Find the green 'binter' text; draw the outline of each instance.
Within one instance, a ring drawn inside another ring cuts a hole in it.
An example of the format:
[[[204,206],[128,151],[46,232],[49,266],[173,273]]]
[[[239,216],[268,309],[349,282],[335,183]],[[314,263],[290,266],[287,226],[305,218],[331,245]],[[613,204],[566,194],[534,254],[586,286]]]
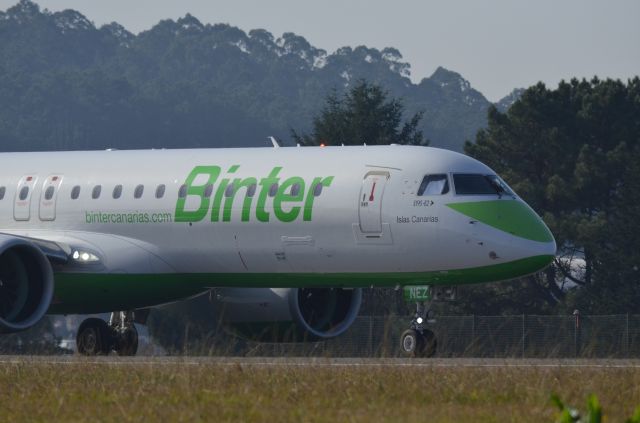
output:
[[[283,167],[274,167],[267,176],[259,179],[255,177],[237,178],[232,177],[241,166],[233,165],[227,171],[225,177],[221,178],[221,168],[217,166],[195,166],[185,180],[184,194],[179,197],[176,204],[175,222],[198,222],[209,216],[211,222],[231,222],[233,209],[240,209],[240,220],[245,223],[253,219],[260,222],[268,222],[274,218],[282,222],[292,222],[301,217],[303,221],[311,221],[313,216],[314,199],[322,192],[323,187],[330,187],[334,176],[316,177],[309,184],[301,177],[293,176],[281,181],[278,175]]]

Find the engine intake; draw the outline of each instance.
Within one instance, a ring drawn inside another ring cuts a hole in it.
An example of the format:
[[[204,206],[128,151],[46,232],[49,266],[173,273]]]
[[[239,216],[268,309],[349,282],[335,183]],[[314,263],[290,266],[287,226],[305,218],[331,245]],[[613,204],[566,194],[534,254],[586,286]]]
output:
[[[53,294],[54,281],[52,268],[48,260],[41,250],[25,239],[0,234],[0,333],[9,333],[29,329],[41,319],[49,308]]]
[[[295,288],[289,297],[291,312],[296,323],[307,333],[317,338],[330,338],[344,333],[355,319],[359,310],[362,297],[362,289],[320,288]]]
[[[362,289],[328,288],[226,288],[216,290],[215,304],[223,323],[235,333],[250,339],[265,342],[295,342],[314,341],[331,338],[342,334],[351,326],[358,314],[362,299]]]

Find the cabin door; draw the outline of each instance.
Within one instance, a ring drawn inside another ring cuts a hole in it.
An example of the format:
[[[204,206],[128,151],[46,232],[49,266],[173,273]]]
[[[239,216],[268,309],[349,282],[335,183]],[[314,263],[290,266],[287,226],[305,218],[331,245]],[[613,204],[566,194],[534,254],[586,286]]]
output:
[[[366,174],[363,180],[359,198],[359,221],[361,233],[382,233],[382,204],[383,196],[386,184],[389,178],[389,173],[381,171],[374,171]]]
[[[62,175],[50,175],[45,181],[42,188],[39,211],[40,219],[44,221],[51,221],[55,220],[56,214],[56,201],[59,189],[62,179]]]
[[[35,175],[27,175],[22,177],[18,183],[17,189],[14,202],[14,219],[17,221],[28,221],[30,218],[30,210],[32,193],[37,179]]]

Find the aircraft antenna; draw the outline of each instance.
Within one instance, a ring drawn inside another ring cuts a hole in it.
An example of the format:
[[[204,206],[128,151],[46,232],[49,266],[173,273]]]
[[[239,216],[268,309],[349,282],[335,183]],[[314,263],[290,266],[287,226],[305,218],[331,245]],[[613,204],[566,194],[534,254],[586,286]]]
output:
[[[274,148],[278,148],[281,147],[279,143],[278,142],[275,137],[271,136],[269,136],[268,139],[270,139],[271,143],[272,143]]]

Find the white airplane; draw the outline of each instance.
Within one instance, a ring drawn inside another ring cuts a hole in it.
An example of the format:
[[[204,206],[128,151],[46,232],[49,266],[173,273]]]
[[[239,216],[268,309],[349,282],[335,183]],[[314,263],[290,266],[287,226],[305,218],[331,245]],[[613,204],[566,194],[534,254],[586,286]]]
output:
[[[542,270],[553,260],[556,250],[554,238],[540,218],[489,167],[465,155],[433,147],[381,146],[61,152],[0,154],[0,331],[7,332],[26,330],[47,314],[82,314],[112,312],[110,322],[90,317],[78,328],[77,345],[81,354],[135,354],[137,347],[136,316],[145,316],[145,309],[210,291],[213,301],[224,305],[227,320],[238,327],[260,330],[290,322],[288,335],[307,340],[334,337],[349,329],[359,310],[362,287],[404,287],[405,298],[419,306],[400,343],[408,355],[431,355],[435,351],[436,339],[425,323],[431,299],[453,295],[455,285],[512,279]]]

